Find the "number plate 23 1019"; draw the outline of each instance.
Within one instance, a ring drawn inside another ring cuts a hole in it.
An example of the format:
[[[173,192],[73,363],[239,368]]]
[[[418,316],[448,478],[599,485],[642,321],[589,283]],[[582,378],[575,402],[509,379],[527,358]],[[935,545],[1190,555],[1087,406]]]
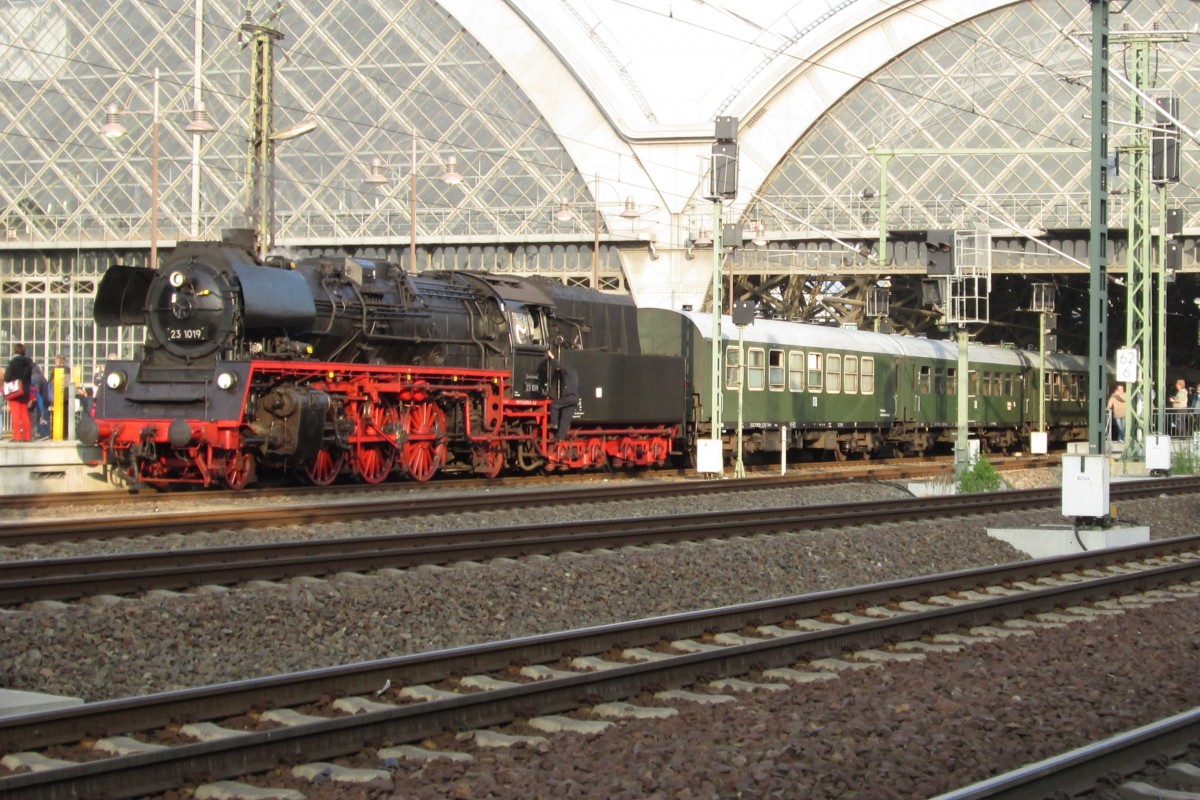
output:
[[[206,328],[202,327],[172,327],[168,329],[168,337],[170,341],[205,341],[208,337]]]

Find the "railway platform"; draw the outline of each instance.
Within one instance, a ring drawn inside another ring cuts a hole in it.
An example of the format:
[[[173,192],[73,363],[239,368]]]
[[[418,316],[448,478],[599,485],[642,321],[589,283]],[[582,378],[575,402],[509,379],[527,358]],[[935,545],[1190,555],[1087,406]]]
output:
[[[107,482],[101,469],[87,464],[100,458],[99,448],[84,446],[74,441],[41,440],[30,442],[14,442],[6,435],[0,442],[0,495],[37,494],[95,491],[120,488]]]

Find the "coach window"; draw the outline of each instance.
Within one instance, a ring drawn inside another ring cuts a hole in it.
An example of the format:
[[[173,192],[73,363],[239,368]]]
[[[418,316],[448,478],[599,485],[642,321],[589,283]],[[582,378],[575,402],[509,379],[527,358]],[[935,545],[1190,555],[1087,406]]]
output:
[[[977,370],[969,370],[968,377],[968,397],[974,397],[979,395],[979,375]]]
[[[1003,387],[1004,395],[1010,397],[1014,395],[1013,376],[1010,372],[1004,375],[1004,382]]]
[[[958,387],[957,380],[957,368],[946,368],[946,378],[944,394],[950,396],[956,396]]]
[[[749,390],[756,391],[760,391],[764,388],[765,358],[765,354],[763,348],[750,348],[747,353],[747,369],[746,386]]]
[[[858,393],[859,366],[859,360],[857,356],[852,356],[848,355],[844,358],[843,381],[843,388],[846,394],[854,394]]]
[[[918,373],[916,391],[921,394],[930,394],[933,388],[932,379],[932,371],[930,366],[921,366]]]
[[[802,392],[805,387],[804,360],[804,355],[803,351],[788,351],[788,387],[791,392]]]
[[[862,394],[869,395],[873,395],[875,392],[874,357],[862,357],[860,364],[860,390]]]
[[[785,374],[783,358],[784,354],[782,350],[771,349],[768,354],[768,376],[769,388],[774,391],[783,391],[785,383]]]
[[[823,387],[823,359],[822,354],[809,352],[807,360],[808,362],[808,387],[810,392],[821,392]]]
[[[829,354],[826,363],[826,380],[825,391],[828,393],[840,393],[842,389],[841,385],[842,357],[839,355]]]
[[[737,346],[728,346],[726,350],[725,368],[726,382],[726,389],[735,390],[739,387],[740,381],[740,368],[741,364],[740,351]]]

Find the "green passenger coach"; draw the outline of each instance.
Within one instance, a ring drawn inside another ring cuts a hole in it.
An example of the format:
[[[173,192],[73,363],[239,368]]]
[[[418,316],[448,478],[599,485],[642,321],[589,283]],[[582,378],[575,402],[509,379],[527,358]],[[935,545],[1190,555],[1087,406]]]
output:
[[[801,456],[843,458],[850,455],[923,454],[955,441],[958,403],[958,343],[758,318],[744,330],[741,348],[737,328],[727,316],[722,321],[722,435],[728,444],[736,437],[739,381],[745,452],[776,453],[785,447]],[[1010,348],[970,344],[968,351],[968,406],[970,433],[985,451],[1022,449],[1039,426],[1038,355]],[[644,353],[683,354],[686,385],[675,389],[685,393],[687,446],[711,435],[712,315],[705,313],[639,309],[639,333]],[[1086,361],[1074,356],[1052,354],[1047,357],[1045,426],[1050,443],[1086,439]]]

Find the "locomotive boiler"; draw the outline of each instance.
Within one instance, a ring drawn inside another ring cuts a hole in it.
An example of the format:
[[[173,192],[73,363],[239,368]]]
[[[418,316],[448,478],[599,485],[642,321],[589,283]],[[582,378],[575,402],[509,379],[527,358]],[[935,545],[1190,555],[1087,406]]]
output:
[[[374,484],[397,474],[423,481],[444,470],[496,475],[504,468],[573,470],[662,464],[680,446],[685,400],[682,358],[641,353],[635,307],[629,298],[525,278],[465,271],[410,274],[392,262],[343,256],[259,261],[245,241],[232,236],[222,241],[181,243],[156,269],[118,265],[109,268],[99,286],[94,314],[98,325],[145,325],[145,341],[138,359],[108,362],[93,413],[80,424],[80,441],[98,446],[112,474],[135,485],[185,484],[246,486],[264,469],[295,472],[314,484],[327,484],[346,474]],[[558,443],[548,432],[548,408],[557,391],[549,357],[552,353],[580,374],[580,400],[570,438]],[[629,393],[626,386],[670,386],[666,391]]]

